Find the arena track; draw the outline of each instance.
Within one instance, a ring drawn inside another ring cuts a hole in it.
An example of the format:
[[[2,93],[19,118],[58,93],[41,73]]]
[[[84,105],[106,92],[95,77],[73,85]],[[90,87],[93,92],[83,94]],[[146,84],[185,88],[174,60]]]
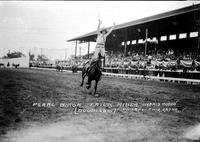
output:
[[[0,69],[0,102],[1,106],[0,115],[0,130],[1,134],[0,141],[7,142],[62,142],[66,141],[71,142],[95,142],[130,142],[141,141],[156,142],[160,141],[165,142],[172,142],[176,141],[189,142],[184,136],[185,132],[189,130],[191,126],[199,125],[200,117],[200,87],[196,85],[187,85],[154,81],[127,79],[103,76],[100,82],[97,90],[99,97],[95,97],[92,93],[93,89],[88,90],[84,87],[80,87],[81,79],[81,75],[68,72],[57,72],[52,70],[20,69]],[[178,109],[168,112],[164,111],[160,112],[152,109],[159,108],[163,109],[163,107],[152,106],[144,107],[150,110],[141,110],[135,111],[128,109],[129,107],[120,107],[115,105],[120,103],[139,104],[139,105],[172,103],[177,104],[172,107]],[[79,112],[74,110],[112,110],[109,112]],[[71,106],[62,107],[61,104],[71,104]],[[96,106],[97,103],[108,105],[106,106]],[[48,104],[55,104],[53,105],[46,105]],[[76,105],[81,104],[81,106]]]

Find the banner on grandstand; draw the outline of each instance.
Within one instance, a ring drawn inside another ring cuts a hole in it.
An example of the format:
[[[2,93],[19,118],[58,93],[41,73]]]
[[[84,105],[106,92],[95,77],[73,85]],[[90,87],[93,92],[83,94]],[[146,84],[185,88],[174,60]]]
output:
[[[196,67],[200,67],[200,62],[199,62],[195,60],[194,61]]]
[[[185,67],[192,67],[193,60],[185,61],[181,60],[180,62],[180,66],[181,65]]]

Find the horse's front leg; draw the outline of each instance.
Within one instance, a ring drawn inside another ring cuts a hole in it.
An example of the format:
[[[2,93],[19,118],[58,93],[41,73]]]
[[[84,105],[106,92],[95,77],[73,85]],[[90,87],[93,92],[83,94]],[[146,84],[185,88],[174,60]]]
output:
[[[88,80],[87,84],[88,84],[86,87],[88,90],[91,86],[91,81],[92,81],[90,77],[88,75]]]
[[[98,80],[95,80],[95,90],[94,95],[96,95],[97,86],[98,84]]]
[[[84,82],[84,77],[85,79],[86,74],[82,74],[82,82],[80,86],[83,86]]]

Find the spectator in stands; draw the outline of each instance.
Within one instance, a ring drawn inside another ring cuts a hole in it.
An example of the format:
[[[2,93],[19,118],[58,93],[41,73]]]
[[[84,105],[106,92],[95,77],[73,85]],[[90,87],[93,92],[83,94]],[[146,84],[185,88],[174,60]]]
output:
[[[196,58],[196,61],[200,62],[200,56],[199,54]]]

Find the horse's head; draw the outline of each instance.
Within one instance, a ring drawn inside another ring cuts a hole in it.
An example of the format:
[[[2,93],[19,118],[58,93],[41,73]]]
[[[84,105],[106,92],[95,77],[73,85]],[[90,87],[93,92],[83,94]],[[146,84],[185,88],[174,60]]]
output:
[[[100,53],[98,53],[98,60],[101,60],[102,57]]]
[[[101,60],[97,60],[93,62],[93,67],[98,68],[102,67],[101,66]]]

